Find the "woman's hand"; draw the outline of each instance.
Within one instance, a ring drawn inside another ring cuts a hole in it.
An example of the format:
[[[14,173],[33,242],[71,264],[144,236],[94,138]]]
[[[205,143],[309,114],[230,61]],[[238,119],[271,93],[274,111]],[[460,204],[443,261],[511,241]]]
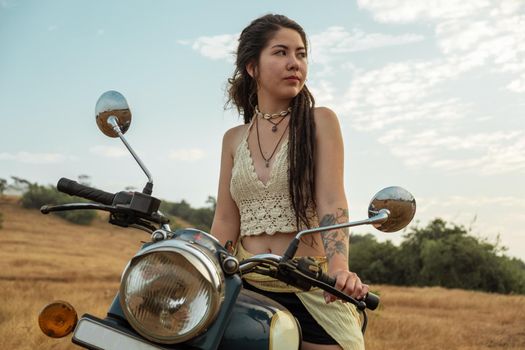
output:
[[[362,283],[360,279],[356,273],[352,272],[347,269],[340,269],[330,273],[331,277],[335,278],[336,280],[335,288],[351,296],[356,299],[361,299],[365,297],[369,290],[369,285]],[[337,297],[325,291],[324,294],[326,303],[332,302],[338,299]]]

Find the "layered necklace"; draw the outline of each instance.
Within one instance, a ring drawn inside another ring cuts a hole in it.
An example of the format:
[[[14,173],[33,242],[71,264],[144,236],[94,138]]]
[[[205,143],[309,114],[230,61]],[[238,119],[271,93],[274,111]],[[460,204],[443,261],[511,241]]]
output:
[[[258,105],[256,105],[255,108],[255,113],[256,117],[260,117],[266,120],[272,124],[272,132],[277,132],[278,128],[277,128],[280,123],[284,120],[287,115],[291,113],[292,108],[290,107],[287,109],[283,111],[277,113],[271,114],[259,112]],[[275,122],[274,119],[279,119],[277,118],[281,118],[279,121]]]
[[[278,113],[272,114],[264,114],[259,111],[258,106],[255,106],[255,119],[257,139],[259,150],[262,157],[264,159],[266,168],[268,168],[271,160],[288,129],[289,123],[287,124],[285,129],[280,137],[273,150],[270,156],[266,158],[262,150],[259,131],[258,122],[259,116],[263,118],[273,124],[272,128],[272,132],[277,132],[277,126],[284,120],[287,115],[291,113],[291,107],[284,111]],[[277,118],[283,118],[277,122],[274,122],[271,120]]]

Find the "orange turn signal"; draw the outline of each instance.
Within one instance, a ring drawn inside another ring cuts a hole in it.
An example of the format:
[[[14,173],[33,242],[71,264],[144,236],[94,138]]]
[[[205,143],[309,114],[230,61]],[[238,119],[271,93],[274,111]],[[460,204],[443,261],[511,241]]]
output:
[[[60,338],[66,336],[71,333],[74,329],[78,320],[76,311],[72,305],[64,301],[55,301],[45,306],[41,311],[38,318],[39,326],[43,333],[52,338]]]

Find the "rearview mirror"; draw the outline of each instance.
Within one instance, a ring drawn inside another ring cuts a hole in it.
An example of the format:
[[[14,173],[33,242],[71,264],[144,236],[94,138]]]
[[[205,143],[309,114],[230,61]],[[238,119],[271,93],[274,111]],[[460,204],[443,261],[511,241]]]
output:
[[[102,94],[97,101],[95,109],[97,127],[107,136],[115,138],[119,136],[117,131],[114,130],[113,123],[108,122],[111,116],[113,120],[120,129],[120,133],[125,134],[131,123],[131,113],[127,102],[123,95],[119,92],[110,90]]]
[[[387,209],[390,213],[387,220],[383,223],[374,225],[378,230],[385,232],[394,232],[402,229],[408,225],[414,217],[416,210],[416,203],[415,199],[410,192],[401,187],[395,186],[382,189],[371,200],[368,210],[368,214],[369,218],[373,217],[382,209]]]

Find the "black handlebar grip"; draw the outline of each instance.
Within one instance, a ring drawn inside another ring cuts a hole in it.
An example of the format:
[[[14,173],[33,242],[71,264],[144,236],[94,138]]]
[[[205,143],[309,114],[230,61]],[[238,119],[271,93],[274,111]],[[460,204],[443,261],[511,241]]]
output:
[[[336,281],[336,279],[332,278],[326,274],[325,274],[321,272],[319,276],[318,275],[318,280],[333,287],[335,287]]]
[[[373,293],[369,292],[368,292],[363,300],[366,303],[366,307],[371,310],[374,310],[379,306],[380,300],[379,296]]]
[[[107,205],[112,205],[115,194],[110,193],[87,186],[80,184],[75,181],[65,178],[61,178],[57,184],[57,190],[64,193],[71,195],[80,197],[99,203]]]
[[[379,296],[373,293],[369,292],[368,292],[364,298],[361,300],[365,302],[367,308],[371,310],[375,310],[378,306],[380,302],[380,300]],[[326,274],[323,273],[322,272],[318,278],[321,282],[325,283],[335,288],[336,280],[332,278]]]

